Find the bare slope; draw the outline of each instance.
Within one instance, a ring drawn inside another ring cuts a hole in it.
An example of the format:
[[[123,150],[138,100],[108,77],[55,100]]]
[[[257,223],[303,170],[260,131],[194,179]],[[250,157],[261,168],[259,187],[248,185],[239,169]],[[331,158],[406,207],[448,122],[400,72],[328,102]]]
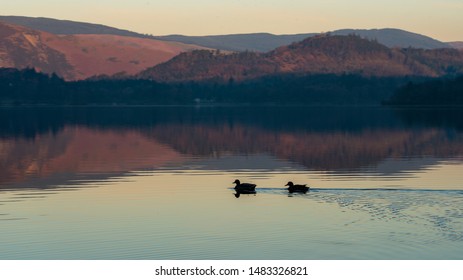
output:
[[[21,69],[30,67],[45,73],[55,73],[68,80],[84,79],[96,75],[111,75],[121,72],[129,74],[134,74],[154,65],[167,61],[182,52],[193,50],[201,47],[172,42],[166,42],[157,40],[113,35],[92,35],[88,34],[78,35],[56,35],[6,23],[0,22],[0,67],[9,67]]]

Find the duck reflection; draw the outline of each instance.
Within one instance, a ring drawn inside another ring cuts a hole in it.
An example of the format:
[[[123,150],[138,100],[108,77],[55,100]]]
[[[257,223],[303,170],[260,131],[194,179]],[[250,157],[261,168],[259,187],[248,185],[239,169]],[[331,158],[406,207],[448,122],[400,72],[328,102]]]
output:
[[[237,198],[238,198],[242,195],[240,194],[245,194],[247,195],[252,194],[256,195],[257,192],[255,191],[238,190],[236,190],[234,191],[237,192],[233,195]]]

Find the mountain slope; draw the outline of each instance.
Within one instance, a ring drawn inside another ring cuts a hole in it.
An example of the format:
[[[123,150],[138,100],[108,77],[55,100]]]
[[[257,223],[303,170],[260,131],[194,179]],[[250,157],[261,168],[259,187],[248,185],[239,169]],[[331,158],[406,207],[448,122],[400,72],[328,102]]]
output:
[[[216,79],[220,80],[233,78],[237,79],[252,78],[261,76],[267,74],[278,72],[278,64],[259,53],[247,52],[243,52],[227,54],[205,50],[199,50],[180,54],[169,61],[147,69],[138,74],[137,77],[143,79],[153,79],[159,81],[179,81]]]
[[[119,72],[130,74],[138,73],[144,69],[168,60],[182,52],[201,48],[197,46],[187,45],[181,43],[167,42],[157,40],[111,35],[93,35],[89,34],[77,35],[57,35],[10,24],[0,22],[0,67],[8,67],[21,69],[30,67],[45,73],[55,73],[68,80],[84,79],[96,75],[112,75]]]
[[[124,72],[129,75],[137,73],[148,67],[167,61],[180,53],[194,49],[196,48],[179,43],[171,43],[147,39],[110,35],[88,35],[71,35],[50,39],[46,39],[49,46],[65,54],[67,59],[74,69],[72,79],[81,79],[96,75],[112,75],[120,72]]]
[[[64,54],[48,46],[42,38],[49,35],[42,32],[29,29],[0,22],[0,67],[16,68],[20,69],[33,67],[38,71],[49,73],[59,73],[64,77],[68,77],[72,75],[73,67],[68,62]]]
[[[203,51],[182,54],[165,63],[153,67],[141,72],[137,77],[162,81],[177,81],[217,79],[226,80],[231,78],[241,80],[268,75],[289,73],[304,74],[323,74],[327,73],[336,74],[359,74],[365,76],[404,76],[408,75],[425,76],[439,76],[447,74],[463,73],[463,52],[453,49],[424,50],[420,49],[391,49],[377,42],[364,39],[357,36],[322,35],[308,38],[303,41],[286,46],[267,53],[245,53],[223,54],[219,52]]]

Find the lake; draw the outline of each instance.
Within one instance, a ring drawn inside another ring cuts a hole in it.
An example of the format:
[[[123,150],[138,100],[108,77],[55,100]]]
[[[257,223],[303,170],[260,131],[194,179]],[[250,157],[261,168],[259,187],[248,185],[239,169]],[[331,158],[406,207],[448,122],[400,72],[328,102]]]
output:
[[[165,259],[170,260],[221,259],[463,259],[463,109],[393,109],[377,107],[244,107],[176,107],[0,108],[0,259]],[[256,194],[244,194],[236,198],[232,183],[235,179],[256,184]],[[288,193],[285,186],[288,181],[311,186],[309,193]]]

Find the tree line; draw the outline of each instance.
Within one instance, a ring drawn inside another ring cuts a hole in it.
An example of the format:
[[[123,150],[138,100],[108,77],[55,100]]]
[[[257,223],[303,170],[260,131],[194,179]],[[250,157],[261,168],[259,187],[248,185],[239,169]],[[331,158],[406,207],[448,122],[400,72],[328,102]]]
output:
[[[164,83],[141,79],[93,79],[67,82],[55,75],[48,75],[37,72],[33,69],[18,70],[14,69],[0,69],[0,105],[7,106],[34,105],[67,105],[71,106],[102,105],[183,105],[206,104],[302,104],[311,105],[328,104],[347,105],[380,104],[382,100],[389,99],[396,88],[408,82],[418,80],[406,77],[365,77],[358,75],[339,75],[331,74],[309,75],[285,74],[268,76],[256,79],[237,82],[232,78],[225,82],[218,81],[196,82]]]
[[[390,99],[384,103],[389,105],[412,106],[463,106],[463,75],[455,78],[445,78],[433,79],[418,83],[410,81],[406,85],[401,87],[392,95]]]

